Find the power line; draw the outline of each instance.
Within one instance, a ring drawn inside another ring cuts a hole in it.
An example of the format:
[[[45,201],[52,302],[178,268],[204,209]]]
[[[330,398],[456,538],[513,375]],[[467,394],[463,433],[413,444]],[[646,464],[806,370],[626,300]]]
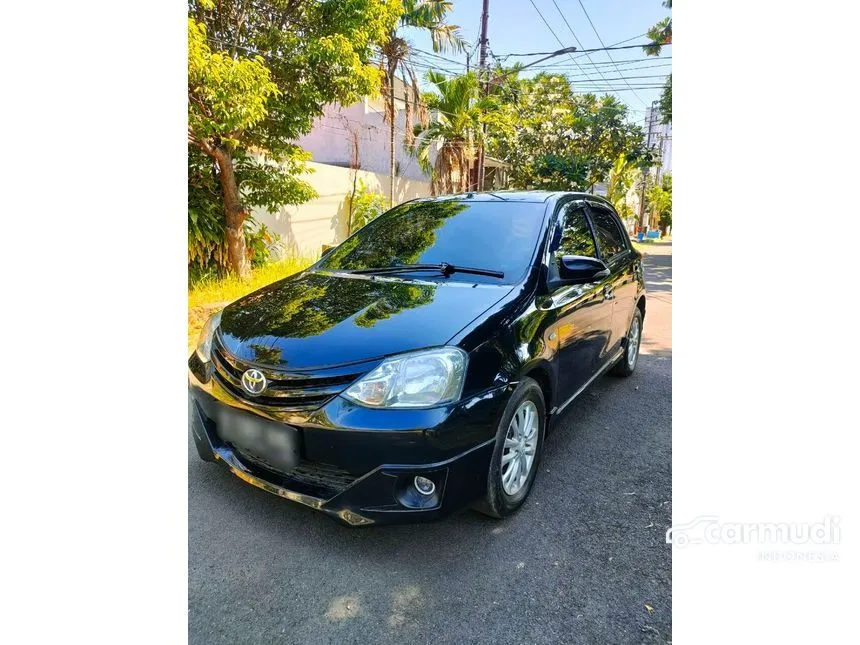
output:
[[[411,51],[418,52],[426,57],[428,57],[442,60],[442,61],[464,67],[466,65],[459,61],[442,56],[432,52],[428,52],[424,50],[414,47],[410,47]]]
[[[634,71],[656,67],[671,67],[671,62],[651,64],[642,64],[645,63],[654,63],[655,59],[640,62],[635,59],[628,63],[621,61],[616,64],[625,66],[625,71]],[[565,62],[560,63],[548,63],[545,65],[535,65],[529,69],[574,69]],[[607,66],[613,64],[608,61],[604,62],[597,62],[594,66]]]
[[[455,76],[461,75],[462,72],[457,71],[442,67],[432,63],[423,62],[419,60],[410,59],[410,64],[415,67],[422,68],[426,71],[432,70],[444,72],[450,75]]]
[[[261,52],[258,50],[243,46],[233,44],[210,36],[207,40],[250,52],[270,59],[286,62],[284,58],[274,55]],[[602,88],[598,86],[593,90],[579,92],[577,91],[571,92],[575,94],[593,94],[597,92],[611,92],[616,93],[619,91],[627,91],[618,89]],[[661,89],[663,85],[637,87],[637,89]],[[424,67],[428,69],[437,69],[425,63],[418,63],[418,66]],[[505,77],[520,70],[510,70],[499,77]],[[644,112],[641,110],[635,110],[630,108],[625,105],[624,108],[630,112]],[[458,73],[448,70],[443,70],[449,73],[456,77]],[[514,55],[525,55],[523,54],[508,54],[501,57],[504,58]],[[368,64],[380,62],[376,59],[371,59]],[[443,82],[449,82],[454,77],[440,81]],[[594,83],[600,83],[595,79],[588,79]],[[381,115],[383,113],[371,107],[374,111]],[[400,134],[405,135],[404,131],[396,130]],[[492,56],[498,60],[498,56],[494,54]],[[641,47],[641,45],[636,45],[632,47]],[[587,50],[590,51],[601,51],[599,50]],[[360,122],[350,121],[357,124]],[[637,38],[640,36],[636,36],[632,38]],[[399,100],[405,100],[403,97]],[[603,109],[610,109],[608,108],[600,108]],[[551,54],[556,52],[549,52]]]
[[[599,41],[602,47],[606,48],[605,44],[602,40],[583,3],[582,0],[578,0],[579,4],[584,12],[587,19]],[[636,98],[645,106],[645,101],[634,91],[633,93]],[[614,62],[611,56],[607,50],[606,54],[610,60]],[[616,69],[620,75],[622,71],[616,67]],[[625,82],[630,88],[629,83]]]
[[[588,53],[597,52],[621,50],[634,49],[639,49],[651,45],[657,45],[657,43],[650,42],[641,44],[622,46],[614,46],[577,50],[577,53],[584,55]],[[502,58],[515,57],[525,57],[552,54],[556,52],[534,52],[530,53],[511,53],[502,55]],[[671,46],[673,43],[661,44],[661,47]],[[580,56],[575,57],[579,58]]]
[[[559,6],[555,0],[552,0],[553,3],[565,24],[566,24],[574,39],[579,47],[581,51],[584,47],[576,35],[572,27]],[[598,72],[601,77],[604,78],[603,72],[600,68],[596,67],[594,69]],[[583,69],[576,60],[572,58],[573,61],[581,71]],[[588,61],[592,63],[594,62],[591,58],[590,54],[586,54]],[[590,79],[586,73],[586,77]]]
[[[569,75],[574,73],[577,71],[571,67],[567,67],[563,68],[536,68],[538,70],[552,74],[553,73],[565,74]],[[649,69],[671,67],[670,63],[661,65],[656,65],[627,68],[622,71],[626,72],[633,72],[646,71]],[[667,74],[671,74],[670,70]]]
[[[664,87],[662,84],[651,84],[647,85],[637,85],[634,87],[620,87],[610,88],[602,86],[585,89],[583,87],[582,91],[572,91],[571,94],[594,94],[611,92],[613,93],[639,90],[660,89]]]
[[[614,81],[625,80],[625,78],[635,79],[654,78],[659,78],[666,79],[670,74],[657,74],[655,75],[642,75],[626,77],[622,76],[609,78],[595,79],[589,82],[596,83],[607,82]],[[569,74],[567,78],[570,78]]]
[[[641,34],[613,43],[610,47],[614,48],[618,46],[618,45],[622,45],[638,38],[647,36],[647,32]],[[580,58],[585,55],[583,53],[575,58]]]
[[[596,61],[592,62],[584,61],[581,64],[588,66],[608,66],[616,64],[619,65],[629,65],[645,63],[649,63],[672,60],[672,56],[668,56],[664,57],[654,57],[636,58],[624,59],[613,61]],[[534,65],[537,66],[553,66],[568,65],[567,61],[562,60],[554,63],[547,63],[543,65]]]
[[[563,49],[565,46],[564,44],[552,28],[535,3],[534,0],[529,0],[543,22],[561,46]],[[568,52],[567,55],[579,68],[579,65],[573,57]],[[574,37],[579,45],[582,46],[574,34]],[[591,80],[591,79],[586,72],[586,76]],[[580,70],[584,72],[580,66]],[[550,54],[555,52],[549,52]],[[562,17],[564,19],[563,14]]]

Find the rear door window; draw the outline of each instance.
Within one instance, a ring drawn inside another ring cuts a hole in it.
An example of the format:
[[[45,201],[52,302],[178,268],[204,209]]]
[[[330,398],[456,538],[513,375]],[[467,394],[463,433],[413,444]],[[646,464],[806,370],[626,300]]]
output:
[[[572,204],[565,207],[565,211],[561,219],[560,226],[556,233],[557,241],[555,248],[556,257],[567,255],[576,255],[596,258],[597,254],[594,239],[585,216],[584,210],[580,205]]]
[[[591,207],[589,211],[601,256],[604,261],[610,260],[627,249],[624,235],[612,214],[601,208],[597,208]]]

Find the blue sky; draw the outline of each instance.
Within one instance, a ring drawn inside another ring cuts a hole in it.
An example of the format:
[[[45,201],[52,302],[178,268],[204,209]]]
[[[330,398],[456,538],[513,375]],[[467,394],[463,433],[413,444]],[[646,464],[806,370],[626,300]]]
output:
[[[588,57],[576,53],[551,59],[545,62],[573,79],[575,90],[604,94],[596,88],[608,88],[630,108],[630,118],[639,123],[643,122],[645,107],[660,96],[660,88],[646,89],[645,86],[661,86],[671,71],[672,47],[665,47],[660,57],[646,57],[640,48],[592,53]],[[509,53],[548,52],[562,48],[529,0],[490,0],[489,23],[488,29],[490,49],[500,58]],[[660,0],[581,0],[604,44],[609,46],[645,33],[652,25],[670,14]],[[573,33],[584,48],[595,48],[601,45],[578,0],[533,0],[535,4],[565,47],[577,45]],[[474,45],[478,41],[482,0],[455,0],[449,23],[460,25],[462,35]],[[444,57],[459,60],[459,66],[420,54],[420,65],[434,61],[441,67],[462,72],[465,64],[465,56],[446,53]],[[429,36],[421,32],[409,29],[406,35],[416,48],[432,53]],[[528,58],[511,58],[504,62],[531,62],[540,56]],[[623,44],[646,42],[646,38],[642,37]],[[477,65],[477,51],[471,63]],[[635,91],[631,91],[622,76]],[[610,61],[610,54],[617,67]]]

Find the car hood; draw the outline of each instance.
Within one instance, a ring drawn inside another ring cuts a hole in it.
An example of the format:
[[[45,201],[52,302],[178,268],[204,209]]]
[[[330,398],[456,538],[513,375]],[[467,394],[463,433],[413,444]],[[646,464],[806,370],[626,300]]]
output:
[[[449,281],[442,283],[404,280],[389,277],[353,276],[308,271],[267,286],[225,307],[218,332],[222,345],[237,358],[254,363],[289,369],[304,369],[358,362],[426,347],[443,345],[465,326],[511,291],[511,285],[491,285]]]

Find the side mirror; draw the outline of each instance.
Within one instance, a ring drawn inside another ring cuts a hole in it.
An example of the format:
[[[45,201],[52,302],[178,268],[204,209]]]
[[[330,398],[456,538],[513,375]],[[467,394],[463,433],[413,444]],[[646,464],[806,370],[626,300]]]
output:
[[[599,259],[583,256],[566,255],[562,256],[558,268],[558,279],[555,286],[570,284],[584,284],[598,281],[610,276],[610,272],[605,263]]]

